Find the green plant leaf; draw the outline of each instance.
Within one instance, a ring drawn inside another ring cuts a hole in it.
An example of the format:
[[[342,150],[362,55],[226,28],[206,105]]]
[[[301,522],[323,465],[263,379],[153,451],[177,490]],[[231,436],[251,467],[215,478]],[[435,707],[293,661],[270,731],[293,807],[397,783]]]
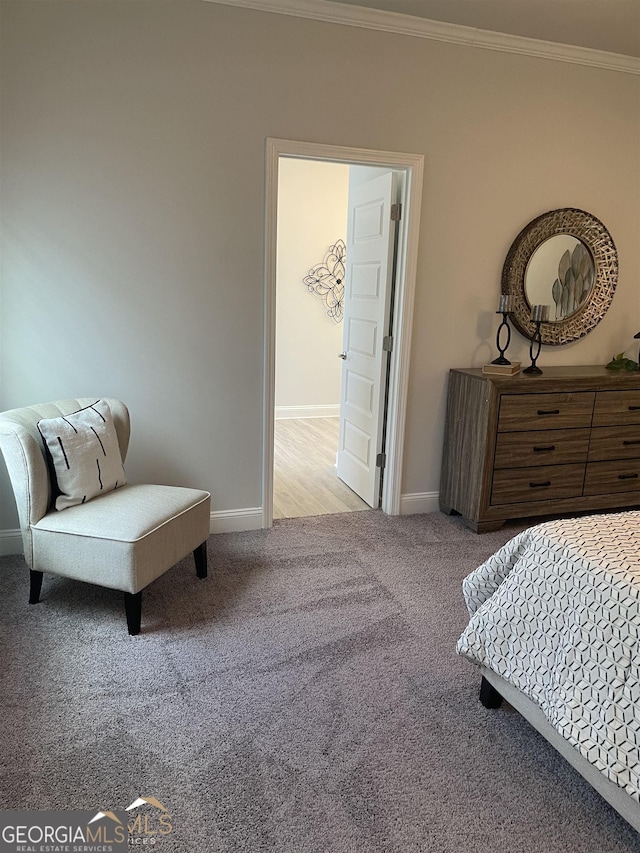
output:
[[[606,366],[607,369],[614,370],[634,371],[639,369],[638,363],[629,358],[625,358],[623,351],[615,356],[613,358]]]

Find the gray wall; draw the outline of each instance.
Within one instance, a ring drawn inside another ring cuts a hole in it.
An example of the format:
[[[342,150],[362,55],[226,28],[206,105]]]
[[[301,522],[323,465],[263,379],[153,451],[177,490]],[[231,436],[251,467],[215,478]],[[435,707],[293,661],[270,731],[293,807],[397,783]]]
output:
[[[515,235],[533,217],[554,207],[575,206],[592,212],[607,224],[619,248],[621,269],[618,292],[604,321],[583,342],[542,353],[541,364],[602,363],[630,344],[638,322],[640,158],[639,77],[616,72],[199,2],[30,1],[2,3],[2,207],[3,225],[0,408],[63,397],[96,394],[122,397],[130,405],[133,421],[128,477],[205,487],[213,492],[213,511],[261,506],[265,137],[269,136],[376,149],[425,153],[426,164],[408,413],[403,494],[435,492],[438,487],[447,368],[482,364],[492,354],[502,261]],[[2,479],[0,529],[18,527],[7,483]],[[511,356],[526,358],[527,344],[517,335]]]

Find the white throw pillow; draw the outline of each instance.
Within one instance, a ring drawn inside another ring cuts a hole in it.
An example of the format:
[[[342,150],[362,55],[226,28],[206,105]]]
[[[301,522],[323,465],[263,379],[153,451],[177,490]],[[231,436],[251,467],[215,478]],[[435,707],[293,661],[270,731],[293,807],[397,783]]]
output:
[[[87,501],[127,483],[112,415],[107,403],[102,399],[93,404],[69,415],[39,420],[38,427],[52,462],[59,494],[55,502],[55,509],[61,510]]]

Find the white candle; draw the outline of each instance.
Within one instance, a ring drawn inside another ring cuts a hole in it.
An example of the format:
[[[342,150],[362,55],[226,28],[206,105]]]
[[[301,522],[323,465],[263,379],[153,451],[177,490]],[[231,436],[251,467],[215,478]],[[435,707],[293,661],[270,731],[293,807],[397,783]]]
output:
[[[545,322],[548,320],[549,310],[549,305],[533,305],[531,313],[531,320],[535,322]]]
[[[502,294],[500,297],[499,312],[506,313],[513,311],[515,306],[515,300],[513,294]]]

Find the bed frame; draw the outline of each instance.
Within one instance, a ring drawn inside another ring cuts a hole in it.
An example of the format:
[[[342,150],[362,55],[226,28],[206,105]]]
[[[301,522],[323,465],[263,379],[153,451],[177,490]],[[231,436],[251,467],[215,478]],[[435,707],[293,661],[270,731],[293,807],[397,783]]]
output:
[[[481,667],[482,677],[480,700],[486,708],[498,708],[504,699],[526,719],[583,777],[636,831],[640,833],[640,804],[631,798],[624,789],[612,782],[556,731],[547,720],[540,708],[526,696],[495,673],[485,667]]]

